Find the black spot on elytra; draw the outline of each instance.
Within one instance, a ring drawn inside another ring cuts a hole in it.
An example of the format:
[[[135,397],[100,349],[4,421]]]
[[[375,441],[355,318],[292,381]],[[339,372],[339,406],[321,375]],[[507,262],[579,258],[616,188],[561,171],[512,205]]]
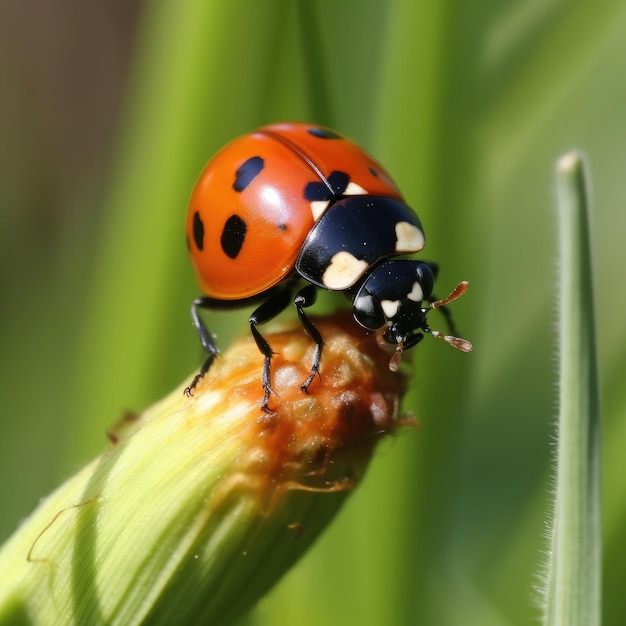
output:
[[[310,134],[318,138],[325,139],[341,139],[340,135],[328,129],[316,127],[311,127],[306,131]]]
[[[222,248],[225,254],[232,259],[236,258],[240,252],[243,245],[247,229],[247,223],[239,216],[234,214],[227,219],[222,232],[220,240]]]
[[[379,175],[379,174],[378,170],[373,167],[370,166],[369,169],[370,172],[373,176],[378,177]]]
[[[200,216],[199,212],[195,211],[193,218],[193,237],[197,248],[201,251],[203,250],[204,242],[204,225]]]
[[[235,179],[233,183],[233,189],[237,192],[243,192],[246,188],[262,170],[264,166],[264,161],[262,157],[258,156],[254,156],[246,160],[238,169],[235,174]]]
[[[284,223],[280,223],[279,222],[278,227],[279,230],[284,232],[288,230],[288,224]]]
[[[305,199],[310,202],[317,201],[329,200],[342,194],[348,186],[350,179],[347,173],[337,171],[333,171],[328,177],[327,182],[312,182],[307,184],[305,188],[304,195]]]

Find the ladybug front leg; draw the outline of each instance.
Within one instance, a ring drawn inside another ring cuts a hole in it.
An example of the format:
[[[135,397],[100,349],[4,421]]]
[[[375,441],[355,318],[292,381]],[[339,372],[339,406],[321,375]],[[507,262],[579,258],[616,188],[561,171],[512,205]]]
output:
[[[259,306],[250,316],[249,321],[251,332],[259,350],[265,358],[263,367],[262,382],[264,390],[264,395],[261,406],[262,410],[266,412],[272,412],[268,407],[270,394],[274,392],[271,387],[271,358],[273,354],[271,347],[255,326],[266,323],[278,315],[290,304],[292,290],[284,289],[277,292]]]
[[[323,340],[321,335],[318,330],[306,315],[303,309],[311,306],[315,303],[317,295],[317,290],[314,285],[310,284],[302,288],[296,295],[294,301],[298,314],[301,323],[307,333],[313,340],[316,346],[310,373],[307,379],[301,386],[302,390],[308,393],[308,389],[314,378],[319,375],[320,364],[323,346]]]
[[[212,335],[200,317],[198,310],[200,308],[207,309],[212,307],[214,302],[211,298],[201,297],[194,300],[191,307],[191,311],[192,323],[205,350],[209,353],[199,372],[194,378],[191,383],[185,390],[186,396],[191,396],[193,390],[209,370],[215,358],[219,353],[219,349],[215,343]]]
[[[456,336],[458,335],[458,331],[454,320],[452,314],[449,309],[446,305],[442,305],[436,308],[441,314],[444,317],[446,325],[450,334]],[[432,295],[426,299],[430,305],[439,300],[436,296]]]

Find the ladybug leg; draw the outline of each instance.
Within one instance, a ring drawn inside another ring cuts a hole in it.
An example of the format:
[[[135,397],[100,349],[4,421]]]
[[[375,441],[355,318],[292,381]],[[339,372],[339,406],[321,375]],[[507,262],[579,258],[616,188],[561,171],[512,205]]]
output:
[[[315,303],[317,295],[317,289],[313,284],[309,284],[297,292],[294,302],[301,323],[307,333],[313,340],[316,346],[310,373],[306,381],[301,385],[301,389],[307,393],[310,385],[316,376],[319,376],[319,371],[323,346],[323,340],[321,335],[318,330],[306,315],[303,309],[311,306]]]
[[[437,307],[437,309],[441,314],[444,318],[449,334],[456,336],[459,334],[457,327],[452,314],[449,309],[447,305],[442,305]],[[439,300],[435,295],[431,295],[427,300],[430,305]]]
[[[262,381],[264,391],[264,395],[261,406],[262,410],[266,412],[272,412],[268,407],[270,394],[275,393],[271,386],[271,359],[273,352],[270,345],[257,328],[257,325],[266,323],[278,315],[290,304],[291,296],[291,290],[285,289],[277,292],[269,299],[262,303],[252,314],[249,319],[251,333],[256,343],[259,350],[263,355],[265,359],[263,368]]]
[[[405,342],[404,341],[403,349],[409,349],[413,347],[423,340],[424,334],[420,332],[409,336]]]
[[[202,345],[209,355],[204,362],[199,372],[194,378],[191,383],[184,392],[188,397],[192,395],[192,391],[209,370],[215,358],[219,354],[219,350],[211,334],[199,315],[198,310],[200,308],[208,309],[212,307],[212,299],[201,297],[194,300],[191,307],[191,312],[192,322]]]
[[[445,320],[448,331],[451,335],[458,335],[458,331],[455,322],[451,313],[448,307],[443,305],[436,308],[441,313]],[[435,298],[437,297],[431,296],[427,301],[431,304],[439,299]]]

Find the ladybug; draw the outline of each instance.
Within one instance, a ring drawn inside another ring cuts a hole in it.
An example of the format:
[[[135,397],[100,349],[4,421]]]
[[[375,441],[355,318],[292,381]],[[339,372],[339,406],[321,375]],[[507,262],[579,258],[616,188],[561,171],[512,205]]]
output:
[[[427,332],[444,339],[461,350],[471,351],[470,342],[429,329],[426,313],[457,298],[468,286],[462,282],[445,300],[433,301],[432,292],[437,269],[433,263],[394,257],[419,252],[425,244],[424,230],[416,213],[407,206],[399,189],[382,166],[351,140],[328,128],[304,123],[278,123],[261,128],[228,144],[206,165],[191,195],[186,223],[187,243],[193,265],[204,296],[192,301],[191,319],[208,357],[186,392],[188,396],[220,353],[198,310],[257,305],[249,319],[251,333],[265,359],[262,378],[264,393],[261,408],[267,412],[271,389],[271,347],[257,328],[282,312],[290,304],[295,305],[300,322],[316,345],[310,374],[300,387],[306,392],[319,371],[324,339],[304,311],[315,302],[317,289],[342,292],[351,300],[354,318],[364,328],[378,333],[379,342],[396,350],[389,367],[396,370],[403,350],[418,344]]]

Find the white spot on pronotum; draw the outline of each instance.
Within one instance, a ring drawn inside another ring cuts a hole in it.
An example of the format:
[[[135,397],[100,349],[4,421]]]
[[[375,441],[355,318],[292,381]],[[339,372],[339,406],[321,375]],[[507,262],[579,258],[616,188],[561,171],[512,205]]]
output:
[[[399,300],[390,301],[392,300],[382,300],[380,303],[383,310],[387,318],[390,319],[394,317],[398,312],[400,304]]]
[[[314,220],[317,221],[326,210],[332,201],[328,200],[317,200],[310,203],[311,210]],[[368,192],[362,187],[354,182],[350,182],[347,186],[342,195],[367,195]]]
[[[347,186],[342,195],[367,195],[367,191],[359,185],[351,181]]]
[[[310,204],[312,214],[315,221],[317,221],[325,211],[331,202],[327,200],[319,200],[317,201],[312,201]]]
[[[422,249],[425,244],[425,240],[423,232],[416,226],[407,222],[399,222],[395,225],[396,241],[395,251],[400,253],[411,252],[416,252]]]
[[[329,265],[322,276],[322,282],[329,290],[343,290],[352,286],[361,277],[368,267],[368,263],[363,260],[359,260],[347,251],[340,251],[333,256]]]
[[[407,293],[407,298],[412,301],[417,302],[421,302],[424,298],[423,291],[419,283],[415,282],[413,285],[411,292]]]

